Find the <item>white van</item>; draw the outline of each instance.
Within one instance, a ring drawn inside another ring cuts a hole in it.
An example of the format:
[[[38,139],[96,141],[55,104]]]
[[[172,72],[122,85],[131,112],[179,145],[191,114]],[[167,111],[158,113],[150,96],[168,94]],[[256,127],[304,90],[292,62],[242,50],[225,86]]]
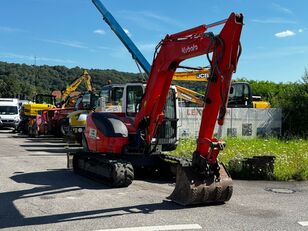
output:
[[[18,99],[10,98],[0,98],[0,128],[3,127],[11,127],[15,129],[16,129],[20,121],[19,108],[19,104]]]

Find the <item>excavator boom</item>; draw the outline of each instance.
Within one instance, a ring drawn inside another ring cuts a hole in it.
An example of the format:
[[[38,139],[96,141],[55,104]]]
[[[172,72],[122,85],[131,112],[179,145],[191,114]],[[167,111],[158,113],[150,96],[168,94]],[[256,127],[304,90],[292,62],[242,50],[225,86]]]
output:
[[[180,99],[184,99],[182,100],[188,101],[192,103],[194,103],[200,106],[203,106],[204,102],[202,98],[203,98],[203,95],[199,93],[194,91],[177,85],[176,87],[177,91],[177,97]]]
[[[232,73],[235,72],[238,57],[239,43],[239,39],[242,26],[242,17],[233,13],[230,16],[220,34],[216,36],[211,33],[205,33],[207,27],[204,25],[179,33],[172,35],[168,35],[160,42],[160,49],[153,63],[151,71],[141,105],[141,110],[136,114],[135,127],[138,128],[146,123],[146,135],[145,140],[149,145],[154,136],[156,128],[159,126],[163,119],[163,109],[171,82],[176,69],[182,61],[194,57],[213,52],[213,58],[211,62],[212,67],[210,80],[208,86],[206,98],[206,104],[203,110],[203,117],[207,117],[207,119],[203,118],[199,135],[199,139],[212,139],[213,130],[220,107],[225,105],[227,99]],[[207,150],[201,154],[207,156]]]
[[[88,92],[92,92],[93,90],[92,82],[91,81],[91,77],[86,70],[85,70],[82,75],[73,81],[62,93],[62,100],[61,107],[64,108],[66,103],[68,99],[70,94],[75,91],[82,82],[86,83],[85,84],[85,86]]]

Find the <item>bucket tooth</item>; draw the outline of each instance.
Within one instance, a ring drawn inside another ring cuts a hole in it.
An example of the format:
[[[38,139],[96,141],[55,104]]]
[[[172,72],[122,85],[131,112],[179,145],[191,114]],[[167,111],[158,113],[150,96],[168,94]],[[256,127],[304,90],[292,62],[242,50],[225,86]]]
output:
[[[177,169],[176,184],[173,193],[167,198],[177,203],[185,206],[188,205],[192,205],[208,203],[215,202],[213,203],[224,202],[230,200],[233,191],[232,180],[230,176],[223,165],[220,165],[220,180],[215,180],[214,177],[206,177],[195,172],[192,166],[188,167],[179,165]]]

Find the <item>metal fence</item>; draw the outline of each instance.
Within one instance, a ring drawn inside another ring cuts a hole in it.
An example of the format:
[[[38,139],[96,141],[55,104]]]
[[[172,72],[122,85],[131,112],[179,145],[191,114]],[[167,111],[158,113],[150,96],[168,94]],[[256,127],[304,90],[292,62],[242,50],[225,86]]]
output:
[[[228,108],[226,113],[224,126],[222,128],[222,136],[230,136],[253,137],[262,136],[281,135],[282,113],[281,108],[269,108],[263,109],[257,108]],[[180,107],[179,112],[179,138],[190,137],[197,137],[199,129],[201,118],[202,108],[194,107]],[[215,134],[218,129],[218,124],[215,128]]]

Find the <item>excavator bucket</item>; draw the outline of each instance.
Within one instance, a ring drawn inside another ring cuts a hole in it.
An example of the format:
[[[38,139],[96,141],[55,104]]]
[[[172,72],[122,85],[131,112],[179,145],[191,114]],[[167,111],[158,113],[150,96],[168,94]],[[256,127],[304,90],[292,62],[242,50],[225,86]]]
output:
[[[171,195],[167,198],[177,203],[185,206],[188,205],[192,205],[208,203],[215,203],[224,202],[230,200],[233,191],[232,180],[229,174],[223,165],[221,163],[220,168],[220,181],[214,180],[214,176],[208,179],[195,172],[191,166],[185,167],[179,165],[177,169],[176,183],[175,188]]]

